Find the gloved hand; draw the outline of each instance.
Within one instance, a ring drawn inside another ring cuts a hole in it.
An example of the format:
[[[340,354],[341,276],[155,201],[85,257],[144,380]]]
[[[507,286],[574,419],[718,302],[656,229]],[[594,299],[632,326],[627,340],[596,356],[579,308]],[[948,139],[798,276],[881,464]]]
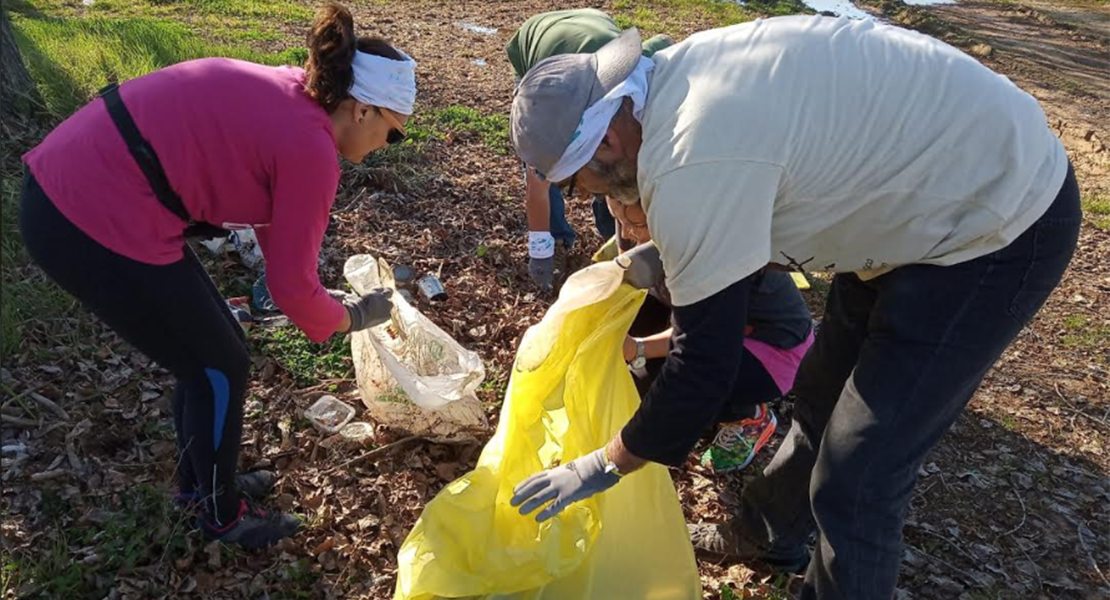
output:
[[[359,298],[352,296],[340,300],[346,309],[350,318],[351,326],[348,332],[357,332],[384,323],[390,319],[393,306],[391,299],[393,291],[387,288],[377,288]]]
[[[554,272],[554,256],[544,258],[530,258],[528,268],[530,277],[535,284],[545,290],[551,290],[553,286]]]
[[[542,522],[556,515],[569,505],[609,489],[620,480],[620,476],[606,470],[607,461],[604,447],[571,462],[534,475],[514,488],[514,495],[510,502],[512,506],[521,506],[519,514],[526,515],[534,511],[546,502],[551,501],[549,505],[537,514],[536,521]]]
[[[652,241],[639,245],[629,251],[618,256],[614,261],[624,269],[624,281],[639,289],[648,289],[655,285],[663,276],[663,266],[658,248]]]

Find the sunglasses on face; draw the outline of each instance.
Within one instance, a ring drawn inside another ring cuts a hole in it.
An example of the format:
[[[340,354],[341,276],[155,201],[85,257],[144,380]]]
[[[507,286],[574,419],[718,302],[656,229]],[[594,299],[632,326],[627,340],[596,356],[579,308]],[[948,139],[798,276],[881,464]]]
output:
[[[387,110],[376,107],[378,111],[392,126],[386,137],[387,144],[392,145],[398,144],[407,138],[407,134],[400,122]]]

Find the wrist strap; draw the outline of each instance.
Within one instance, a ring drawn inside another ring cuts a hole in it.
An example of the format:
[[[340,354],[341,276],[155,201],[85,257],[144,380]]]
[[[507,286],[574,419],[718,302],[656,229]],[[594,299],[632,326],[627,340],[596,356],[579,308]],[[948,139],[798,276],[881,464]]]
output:
[[[529,254],[530,258],[539,259],[545,259],[554,256],[555,250],[555,240],[550,232],[540,232],[530,231],[528,235],[529,237]]]

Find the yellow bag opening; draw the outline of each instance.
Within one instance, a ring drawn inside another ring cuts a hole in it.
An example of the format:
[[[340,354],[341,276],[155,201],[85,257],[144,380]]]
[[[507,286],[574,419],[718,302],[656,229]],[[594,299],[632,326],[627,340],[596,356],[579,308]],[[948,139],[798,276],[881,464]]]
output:
[[[622,342],[646,294],[620,283],[620,268],[605,262],[576,273],[565,284],[559,299],[541,322],[527,332],[521,344],[495,434],[484,449],[474,470],[448,485],[430,502],[399,552],[396,600],[429,600],[435,598],[498,598],[592,600],[694,600],[702,597],[693,551],[672,481],[666,468],[655,463],[631,474],[607,492],[566,508],[561,514],[541,525],[509,505],[513,487],[536,472],[584,455],[604,445],[631,417],[641,401],[621,355]]]

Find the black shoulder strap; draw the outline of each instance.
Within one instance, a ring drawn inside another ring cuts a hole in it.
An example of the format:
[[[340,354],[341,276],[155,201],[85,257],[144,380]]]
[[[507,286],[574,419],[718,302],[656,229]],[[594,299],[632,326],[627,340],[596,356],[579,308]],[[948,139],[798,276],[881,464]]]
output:
[[[132,117],[122,100],[117,83],[112,83],[98,93],[104,100],[108,113],[124,140],[132,156],[144,174],[160,203],[186,223],[190,223],[191,219],[181,199],[171,186],[163,168],[153,148],[141,134]]]

